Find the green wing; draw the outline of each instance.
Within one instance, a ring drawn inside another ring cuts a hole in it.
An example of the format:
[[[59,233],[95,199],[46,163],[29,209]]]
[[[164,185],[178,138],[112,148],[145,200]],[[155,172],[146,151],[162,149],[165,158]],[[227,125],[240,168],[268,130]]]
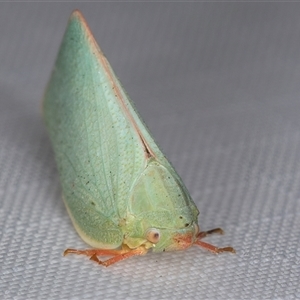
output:
[[[111,67],[99,48],[81,14],[75,10],[70,19],[44,99],[44,114],[46,123],[52,142],[61,179],[65,202],[72,219],[79,233],[90,245],[100,246],[90,240],[102,241],[101,247],[119,246],[122,240],[122,234],[117,225],[125,217],[131,187],[136,179],[144,170],[148,159],[152,157],[171,170],[173,169],[158,148],[136,112],[131,102],[123,90]],[[91,229],[90,219],[96,220],[104,230],[99,234],[99,228]],[[182,182],[174,170],[175,177]],[[109,233],[102,233],[107,229]]]

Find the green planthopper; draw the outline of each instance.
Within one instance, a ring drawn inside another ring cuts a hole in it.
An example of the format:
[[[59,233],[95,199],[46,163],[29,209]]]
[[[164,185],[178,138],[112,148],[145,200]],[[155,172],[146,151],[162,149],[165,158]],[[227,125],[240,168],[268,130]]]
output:
[[[227,252],[235,252],[232,247],[218,248],[202,241],[207,234],[223,232],[220,228],[204,232],[199,231],[198,222],[199,212],[181,179],[156,144],[97,44],[85,20],[79,11],[74,11],[70,18],[44,98],[43,107],[44,118],[53,146],[63,191],[63,199],[74,226],[83,240],[93,248],[86,250],[67,249],[65,253],[84,254],[100,264],[107,266],[132,256],[146,254],[150,249],[155,252],[182,250],[194,245],[200,246],[214,253]],[[100,261],[99,256],[111,257]]]

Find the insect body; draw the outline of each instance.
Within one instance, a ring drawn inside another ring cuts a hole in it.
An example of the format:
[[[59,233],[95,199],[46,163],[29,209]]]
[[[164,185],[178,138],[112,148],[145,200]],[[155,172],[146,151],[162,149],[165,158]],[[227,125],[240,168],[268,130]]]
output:
[[[226,251],[234,252],[233,247],[219,248],[200,241],[207,233],[217,232],[222,233],[221,228],[208,232],[199,232],[198,221],[198,210],[179,176],[157,146],[116,77],[108,62],[95,41],[80,11],[75,11],[70,18],[44,99],[44,115],[46,124],[53,146],[62,186],[64,201],[75,228],[84,241],[95,249],[81,250],[67,249],[65,253],[86,254],[99,263],[107,266],[130,256],[145,254],[150,249],[156,252],[185,249],[193,244],[197,244],[215,253]],[[113,257],[105,261],[97,259],[101,255]]]

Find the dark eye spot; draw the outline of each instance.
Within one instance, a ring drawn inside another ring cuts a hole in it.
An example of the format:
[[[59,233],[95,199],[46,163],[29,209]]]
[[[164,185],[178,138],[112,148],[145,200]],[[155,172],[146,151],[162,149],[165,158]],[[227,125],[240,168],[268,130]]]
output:
[[[156,239],[159,238],[159,233],[154,233],[153,237]]]
[[[149,228],[151,229],[148,229],[146,233],[146,237],[151,243],[155,243],[155,244],[159,242],[160,238],[160,234],[159,230],[154,228]]]
[[[95,206],[95,204],[92,200],[91,204]]]
[[[187,223],[186,222],[185,227],[188,227],[189,225],[189,223]]]
[[[183,217],[181,216],[178,218],[183,219]]]

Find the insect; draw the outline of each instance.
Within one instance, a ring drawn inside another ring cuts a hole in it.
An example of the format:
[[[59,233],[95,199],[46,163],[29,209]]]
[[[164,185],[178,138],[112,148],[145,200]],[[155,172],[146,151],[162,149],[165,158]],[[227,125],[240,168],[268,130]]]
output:
[[[198,210],[179,176],[157,146],[114,73],[110,65],[98,46],[82,14],[77,10],[71,15],[43,101],[43,110],[45,122],[51,139],[61,180],[64,202],[76,230],[83,240],[93,248],[86,250],[67,249],[64,254],[82,254],[102,265],[107,266],[133,256],[146,254],[150,249],[155,252],[169,251],[186,249],[192,245],[198,245],[214,253],[227,252],[235,252],[232,247],[218,248],[201,240],[210,233],[224,233],[220,228],[200,233],[198,225]],[[100,261],[99,256],[110,257]]]

